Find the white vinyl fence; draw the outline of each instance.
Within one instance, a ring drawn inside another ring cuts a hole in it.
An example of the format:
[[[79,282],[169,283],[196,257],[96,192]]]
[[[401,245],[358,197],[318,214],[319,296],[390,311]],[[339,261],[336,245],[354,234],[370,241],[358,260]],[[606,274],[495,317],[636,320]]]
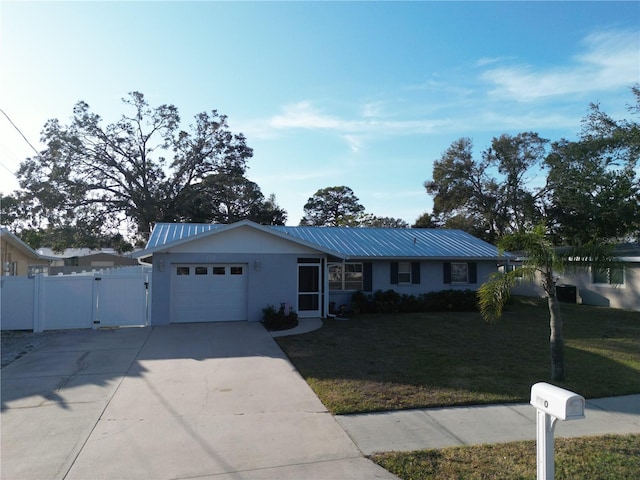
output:
[[[0,329],[5,330],[32,330],[36,332],[58,329],[113,327],[118,326],[143,326],[148,324],[150,291],[150,275],[139,273],[130,274],[104,273],[106,274],[50,276],[38,275],[34,277],[0,277]]]

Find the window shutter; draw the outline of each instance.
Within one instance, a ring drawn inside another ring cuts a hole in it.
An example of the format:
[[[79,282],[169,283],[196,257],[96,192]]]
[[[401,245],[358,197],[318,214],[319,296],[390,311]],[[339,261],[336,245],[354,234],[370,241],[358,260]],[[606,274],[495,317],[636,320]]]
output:
[[[468,265],[468,269],[469,283],[474,284],[478,283],[477,282],[477,263],[475,262],[469,262]]]
[[[420,263],[418,262],[412,262],[411,266],[411,270],[412,284],[419,284],[421,283],[420,274]]]
[[[363,291],[369,292],[373,291],[372,282],[372,262],[363,262]]]
[[[451,263],[449,262],[444,262],[443,265],[443,283],[446,284],[451,284]]]
[[[393,284],[398,284],[398,262],[390,262],[390,283]]]

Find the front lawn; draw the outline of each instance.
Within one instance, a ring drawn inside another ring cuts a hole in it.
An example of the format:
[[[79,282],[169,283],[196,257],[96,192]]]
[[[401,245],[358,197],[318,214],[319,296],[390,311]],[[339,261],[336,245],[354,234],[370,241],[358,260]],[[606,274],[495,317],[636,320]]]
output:
[[[346,320],[328,319],[320,330],[304,335],[277,338],[278,343],[330,411],[339,414],[443,406],[529,401],[531,384],[541,381],[550,381],[549,338],[549,318],[545,300],[520,297],[513,300],[499,323],[492,325],[485,323],[478,313],[444,313],[365,315]],[[640,313],[604,308],[562,304],[566,350],[567,380],[556,384],[590,398],[640,393]]]
[[[428,450],[404,453],[385,453],[372,456],[371,459],[403,480],[432,480],[465,479],[470,480],[493,479],[507,479],[536,480],[536,446],[534,441],[526,441],[500,444],[458,447],[435,450]],[[555,439],[555,479],[560,480],[614,480],[638,478],[640,470],[640,435],[611,436],[607,436],[566,439],[561,438]]]

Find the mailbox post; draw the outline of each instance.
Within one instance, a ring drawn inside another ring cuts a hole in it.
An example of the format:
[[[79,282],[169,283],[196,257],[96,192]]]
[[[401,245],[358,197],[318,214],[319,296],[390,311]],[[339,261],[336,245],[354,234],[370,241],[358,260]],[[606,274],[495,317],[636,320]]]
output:
[[[541,382],[533,385],[531,389],[531,397],[530,404],[537,409],[536,432],[537,450],[537,480],[553,480],[555,472],[554,455],[554,428],[557,420],[572,420],[584,418],[585,398],[575,393],[547,383]]]

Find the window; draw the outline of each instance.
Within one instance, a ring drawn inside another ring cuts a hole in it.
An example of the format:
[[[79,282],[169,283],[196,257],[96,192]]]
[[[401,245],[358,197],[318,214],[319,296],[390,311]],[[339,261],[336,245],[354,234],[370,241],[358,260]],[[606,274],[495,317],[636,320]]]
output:
[[[17,262],[15,261],[4,262],[4,268],[3,275],[9,276],[13,276],[17,275]]]
[[[624,285],[624,267],[618,267],[616,268],[611,268],[600,270],[592,270],[592,283],[595,284],[618,285]]]
[[[203,266],[198,266],[196,267],[195,268],[195,275],[207,275],[208,272],[208,268]]]
[[[443,284],[477,284],[477,262],[443,262]]]
[[[234,266],[230,267],[230,274],[233,275],[242,275],[243,271],[243,267],[241,266]]]
[[[468,283],[468,263],[451,263],[451,283]]]
[[[329,289],[333,291],[358,290],[363,290],[363,263],[337,263],[328,265],[329,279]]]
[[[30,265],[32,266],[28,266],[28,276],[33,276],[37,274],[42,274],[47,275],[48,273],[49,267],[46,265]]]
[[[398,262],[398,284],[407,283],[411,283],[411,271],[412,271],[410,262]]]
[[[177,275],[181,276],[184,275],[190,275],[190,267],[177,267]]]
[[[213,267],[213,275],[225,275],[226,271],[225,272],[225,267]]]

